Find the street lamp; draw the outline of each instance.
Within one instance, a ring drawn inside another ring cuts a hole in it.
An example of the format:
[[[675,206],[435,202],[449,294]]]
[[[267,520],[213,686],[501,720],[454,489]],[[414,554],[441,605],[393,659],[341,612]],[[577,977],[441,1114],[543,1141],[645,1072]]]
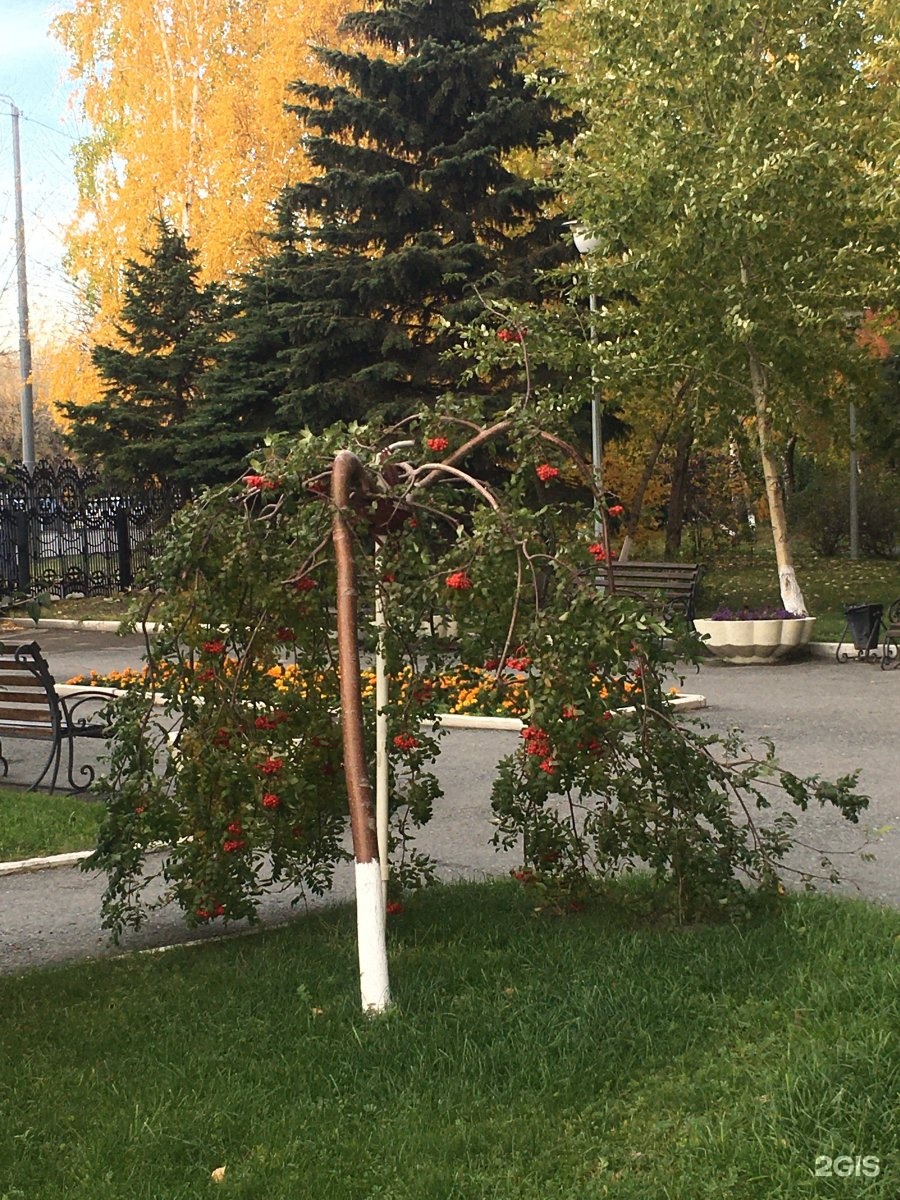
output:
[[[18,289],[19,355],[21,386],[21,406],[22,461],[28,471],[33,472],[35,466],[34,447],[34,407],[31,346],[29,331],[27,287],[19,130],[20,111],[9,96],[0,94],[0,100],[9,104],[12,123],[12,138],[14,173],[15,211],[15,239]]]
[[[591,411],[591,447],[593,470],[598,495],[594,502],[594,531],[599,541],[603,530],[599,506],[603,491],[602,462],[603,449],[602,442],[600,401],[592,360],[591,368],[592,380]],[[600,247],[600,239],[587,233],[583,225],[576,221],[568,221],[567,225],[571,230],[576,249],[584,257],[590,256]],[[593,289],[593,277],[591,273],[591,290],[589,298],[590,316],[589,336],[592,347],[596,344],[598,333],[596,323],[597,299]]]

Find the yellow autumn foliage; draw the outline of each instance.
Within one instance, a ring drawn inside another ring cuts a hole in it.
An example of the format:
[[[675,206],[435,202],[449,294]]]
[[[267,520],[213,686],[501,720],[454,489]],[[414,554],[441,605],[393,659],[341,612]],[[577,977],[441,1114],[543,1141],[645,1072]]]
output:
[[[142,249],[153,242],[153,218],[165,217],[184,232],[197,250],[202,280],[228,278],[267,250],[265,231],[272,227],[271,203],[282,187],[303,178],[310,170],[299,144],[301,131],[296,117],[284,110],[291,80],[324,80],[324,70],[310,49],[315,44],[338,45],[337,27],[345,12],[359,6],[347,0],[139,0],[71,0],[51,26],[69,56],[79,105],[93,132],[76,147],[79,204],[67,238],[67,266],[92,304],[90,336],[60,352],[71,368],[64,398],[85,401],[96,398],[100,389],[88,357],[91,343],[115,341],[114,321],[120,309],[123,266],[128,259],[143,260]]]

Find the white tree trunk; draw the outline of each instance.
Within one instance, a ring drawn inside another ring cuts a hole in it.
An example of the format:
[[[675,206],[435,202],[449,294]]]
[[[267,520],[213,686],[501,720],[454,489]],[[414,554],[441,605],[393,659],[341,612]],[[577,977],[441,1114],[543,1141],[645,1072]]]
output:
[[[369,862],[355,863],[355,881],[361,1002],[364,1011],[373,1014],[383,1013],[391,1004],[386,946],[385,911],[380,867],[377,858]]]
[[[789,540],[784,504],[778,476],[778,470],[771,446],[771,428],[765,372],[751,344],[747,346],[752,390],[756,412],[759,449],[763,470],[777,565],[781,598],[784,608],[798,616],[809,616],[805,601],[796,576]]]

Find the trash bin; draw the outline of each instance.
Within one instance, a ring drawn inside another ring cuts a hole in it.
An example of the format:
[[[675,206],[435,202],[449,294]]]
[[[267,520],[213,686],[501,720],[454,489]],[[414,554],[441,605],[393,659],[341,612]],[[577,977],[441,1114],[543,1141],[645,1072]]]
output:
[[[867,653],[877,647],[878,643],[884,605],[878,604],[859,605],[845,606],[844,611],[856,650],[861,653]]]

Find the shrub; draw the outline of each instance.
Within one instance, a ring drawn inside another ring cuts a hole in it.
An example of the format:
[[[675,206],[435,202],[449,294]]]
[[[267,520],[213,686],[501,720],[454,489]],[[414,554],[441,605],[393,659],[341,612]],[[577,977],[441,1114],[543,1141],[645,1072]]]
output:
[[[817,470],[808,484],[791,498],[788,511],[792,526],[803,535],[815,551],[827,557],[834,556],[849,545],[850,516],[849,489],[846,472],[829,468]],[[867,463],[860,476],[858,500],[860,549],[866,556],[879,557],[892,555],[898,537],[898,513],[900,509],[900,486],[889,476]]]
[[[162,868],[165,899],[175,899],[192,922],[254,918],[261,891],[274,883],[323,892],[342,856],[346,807],[341,686],[334,619],[337,586],[331,529],[349,529],[363,598],[379,595],[385,614],[384,649],[389,673],[408,680],[387,704],[395,888],[429,877],[430,865],[412,844],[413,829],[428,819],[441,791],[428,768],[438,749],[433,678],[451,661],[512,663],[528,677],[530,709],[520,748],[501,763],[492,798],[500,844],[522,844],[525,877],[553,897],[576,898],[596,880],[645,862],[667,902],[680,918],[717,910],[741,895],[742,880],[778,890],[794,814],[769,812],[773,783],[798,807],[829,802],[852,821],[865,803],[850,776],[833,784],[800,779],[778,768],[770,749],[757,757],[735,735],[722,741],[671,711],[668,688],[676,661],[694,661],[700,645],[687,630],[668,628],[632,599],[598,592],[594,582],[597,536],[582,493],[536,512],[521,500],[538,464],[571,462],[579,478],[590,482],[590,472],[561,436],[512,417],[473,437],[471,417],[458,424],[446,416],[449,450],[441,467],[415,465],[417,449],[436,434],[429,423],[411,427],[417,446],[390,450],[377,428],[344,430],[274,442],[240,482],[211,492],[178,515],[159,569],[163,588],[152,609],[160,630],[150,641],[148,687],[163,694],[163,714],[155,715],[147,692],[136,688],[113,704],[110,768],[100,787],[108,809],[97,849],[86,867],[108,872],[103,920],[116,931],[146,915],[151,848],[161,842],[170,848]],[[338,447],[351,448],[362,466],[349,508],[336,516],[329,476]],[[502,437],[507,486],[491,488],[462,469],[471,448],[483,452]],[[358,625],[363,651],[374,648],[369,613]],[[366,757],[374,761],[374,712],[367,711]]]

